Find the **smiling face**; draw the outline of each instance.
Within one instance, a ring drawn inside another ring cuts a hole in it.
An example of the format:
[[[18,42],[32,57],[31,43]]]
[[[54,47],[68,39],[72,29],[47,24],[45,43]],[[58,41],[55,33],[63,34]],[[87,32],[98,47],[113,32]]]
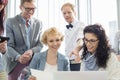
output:
[[[60,37],[61,36],[54,34],[56,35],[51,35],[47,36],[47,42],[48,48],[49,50],[57,52],[61,44],[61,40],[62,41]]]
[[[28,20],[29,19],[32,17],[35,11],[36,7],[35,6],[35,2],[25,2],[24,4],[20,6],[20,8],[22,12],[22,16],[26,19]]]
[[[98,46],[99,41],[96,35],[92,33],[85,33],[84,40],[84,42],[86,46],[88,51],[92,53],[94,53],[96,50]]]
[[[65,20],[67,20],[65,21],[69,23],[73,22],[73,21],[75,17],[75,13],[70,6],[67,5],[63,7],[62,10],[61,10]]]

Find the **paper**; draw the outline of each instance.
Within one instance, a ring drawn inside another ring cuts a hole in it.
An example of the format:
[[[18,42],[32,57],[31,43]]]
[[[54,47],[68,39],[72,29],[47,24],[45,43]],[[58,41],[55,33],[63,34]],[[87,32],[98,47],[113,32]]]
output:
[[[31,70],[31,74],[36,77],[37,80],[53,80],[53,73],[51,72],[39,71],[41,70],[29,69]]]

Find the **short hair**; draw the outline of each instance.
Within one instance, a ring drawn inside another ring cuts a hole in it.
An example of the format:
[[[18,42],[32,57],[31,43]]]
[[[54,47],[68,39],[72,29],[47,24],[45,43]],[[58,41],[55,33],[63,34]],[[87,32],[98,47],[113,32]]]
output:
[[[69,3],[67,3],[63,4],[63,6],[61,8],[61,12],[63,8],[67,6],[69,6],[74,12],[75,10],[75,6],[73,4]]]
[[[47,37],[50,35],[59,35],[61,41],[63,41],[63,37],[64,37],[62,33],[60,32],[59,31],[56,27],[52,27],[46,30],[45,31],[42,36],[41,38],[41,42],[46,45],[47,45]]]
[[[20,6],[21,4],[21,6],[26,2],[35,2],[35,0],[21,0]]]

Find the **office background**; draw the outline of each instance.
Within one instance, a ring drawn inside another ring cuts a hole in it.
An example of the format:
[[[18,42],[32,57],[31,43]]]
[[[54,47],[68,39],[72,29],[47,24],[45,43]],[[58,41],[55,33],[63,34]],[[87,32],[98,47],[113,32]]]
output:
[[[66,23],[62,15],[61,11],[61,7],[64,3],[69,2],[74,4],[76,9],[77,14],[76,17],[78,19],[86,25],[91,24],[98,23],[103,25],[110,40],[110,43],[113,44],[114,44],[113,40],[114,40],[115,33],[119,30],[120,30],[120,0],[36,0],[36,4],[37,8],[35,13],[34,16],[35,17],[41,20],[42,20],[43,24],[43,30],[47,29],[49,27],[55,26],[59,28],[63,33],[64,31],[65,25]],[[6,18],[13,17],[18,14],[20,13],[19,4],[20,6],[20,0],[9,0],[6,11]],[[61,47],[64,48],[64,46]],[[113,37],[110,37],[111,36]]]

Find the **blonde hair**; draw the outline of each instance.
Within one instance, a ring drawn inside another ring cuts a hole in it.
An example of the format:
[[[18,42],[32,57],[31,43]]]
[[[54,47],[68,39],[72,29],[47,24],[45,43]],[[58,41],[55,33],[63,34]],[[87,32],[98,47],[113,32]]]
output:
[[[73,11],[74,12],[75,10],[75,6],[73,4],[69,3],[65,3],[61,8],[61,12],[62,11],[64,7],[69,6]]]
[[[59,31],[56,27],[52,27],[46,30],[45,31],[42,36],[41,38],[41,42],[46,45],[47,45],[47,37],[50,35],[59,35],[61,41],[63,41],[63,37],[64,37],[62,33],[60,32]]]

